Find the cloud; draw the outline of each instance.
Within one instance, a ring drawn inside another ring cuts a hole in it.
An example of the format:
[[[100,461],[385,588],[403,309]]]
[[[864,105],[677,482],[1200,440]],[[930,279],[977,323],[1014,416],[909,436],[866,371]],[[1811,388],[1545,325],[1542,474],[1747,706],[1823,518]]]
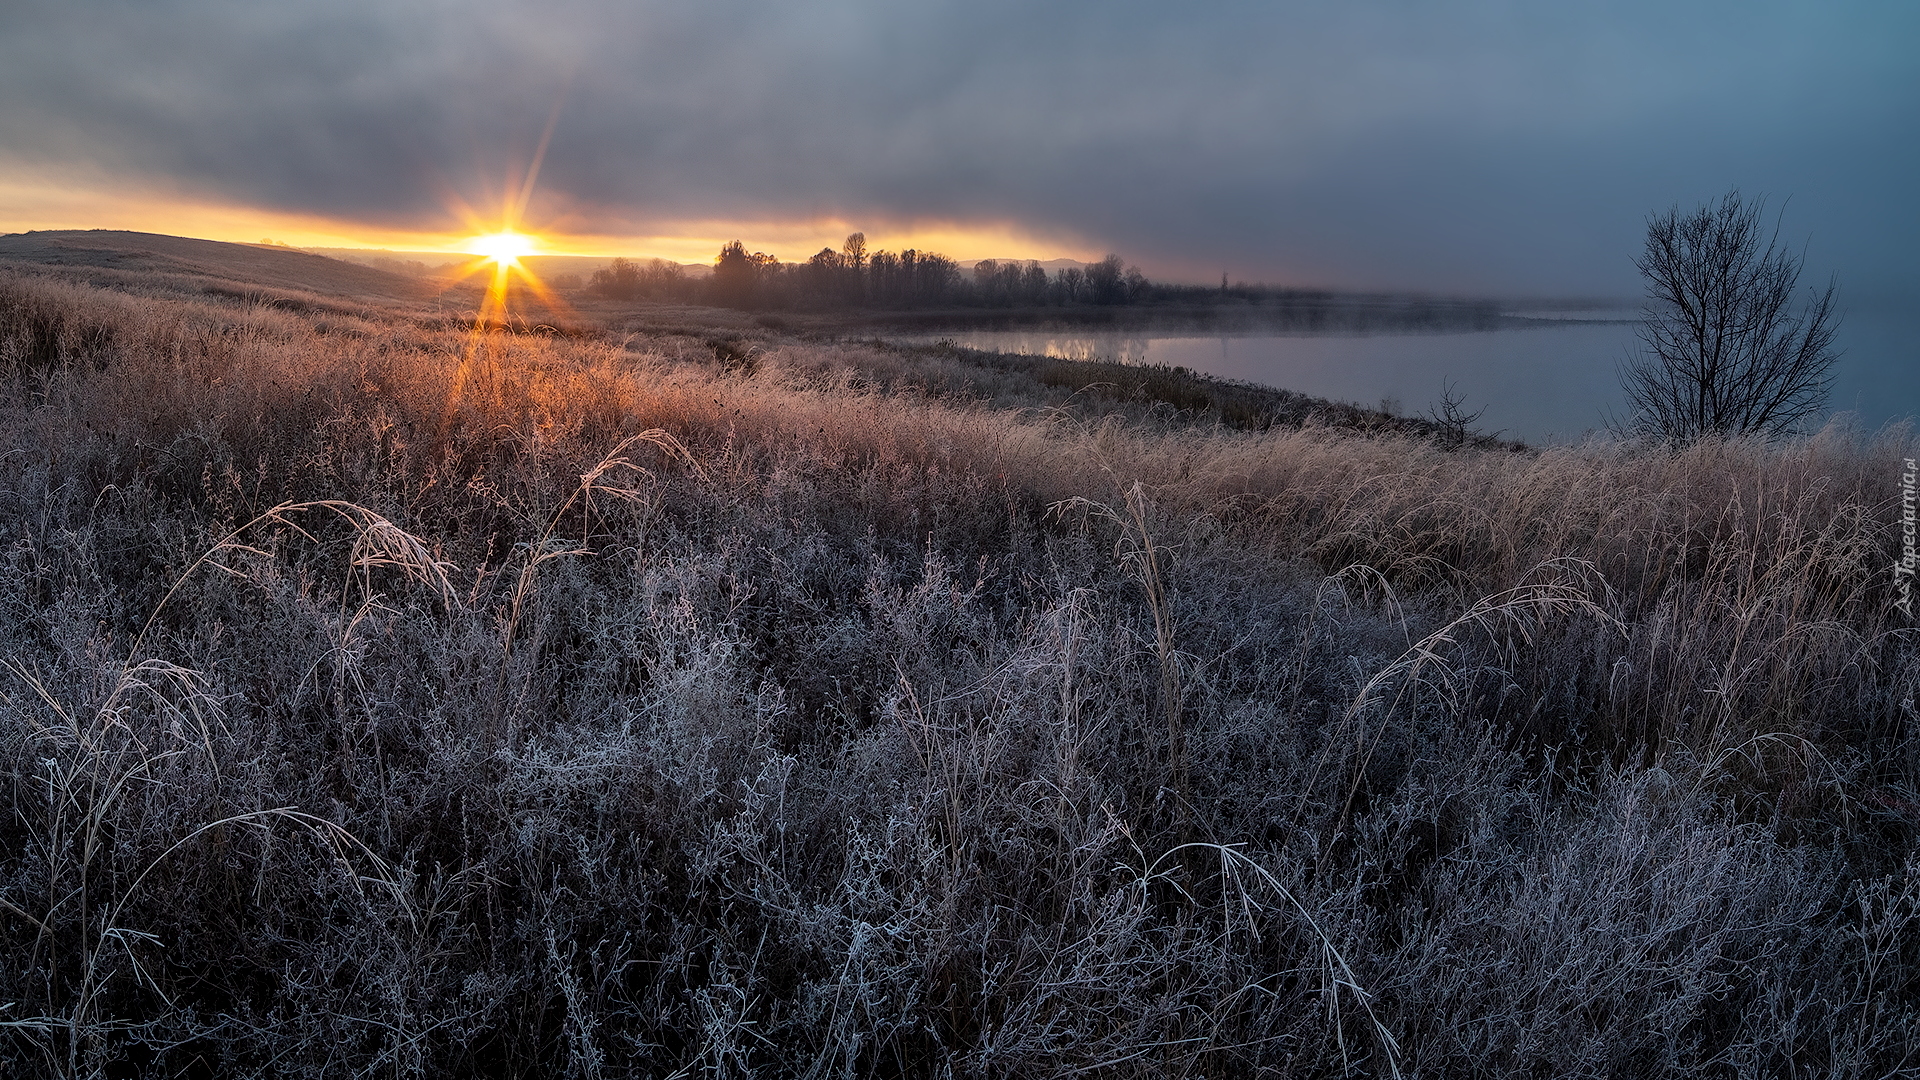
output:
[[[451,229],[450,201],[491,208],[527,163],[552,108],[561,107],[535,210],[567,231],[632,236],[669,234],[675,222],[845,220],[905,231],[917,222],[1053,236],[1091,251],[1117,249],[1155,272],[1471,291],[1633,291],[1632,256],[1648,210],[1710,199],[1730,186],[1792,197],[1787,232],[1813,235],[1810,264],[1919,293],[1905,254],[1920,238],[1901,178],[1913,174],[1920,87],[1906,50],[1920,19],[1907,4],[1542,5],[1524,2],[1158,5],[1115,3],[630,3],[578,0],[541,3],[339,0],[326,5],[269,5],[231,0],[25,2],[0,17],[0,166],[18,175],[86,174],[274,212],[340,218],[385,231]]]

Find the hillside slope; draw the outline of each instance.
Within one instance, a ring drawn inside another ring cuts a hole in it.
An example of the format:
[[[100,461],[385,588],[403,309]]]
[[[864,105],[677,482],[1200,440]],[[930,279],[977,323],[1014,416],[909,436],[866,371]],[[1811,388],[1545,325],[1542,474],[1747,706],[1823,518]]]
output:
[[[420,302],[434,295],[431,286],[406,276],[292,249],[117,230],[62,230],[0,235],[0,265],[23,270],[34,267],[56,268],[94,284],[152,289],[193,294],[255,294],[264,290],[283,289],[356,300]]]

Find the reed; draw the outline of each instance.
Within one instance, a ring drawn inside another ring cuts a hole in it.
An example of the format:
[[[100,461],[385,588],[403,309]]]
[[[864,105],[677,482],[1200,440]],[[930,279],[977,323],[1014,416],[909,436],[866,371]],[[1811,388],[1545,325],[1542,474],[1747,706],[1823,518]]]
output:
[[[1303,403],[1286,423],[1048,383],[1016,358],[800,337],[675,323],[626,330],[481,328],[433,314],[119,292],[15,273],[0,283],[0,1022],[0,1060],[20,1075],[1114,1076],[1325,1075],[1896,1076],[1919,1038],[1920,643],[1892,602],[1906,429],[1667,448],[1612,442],[1534,449],[1469,445]]]

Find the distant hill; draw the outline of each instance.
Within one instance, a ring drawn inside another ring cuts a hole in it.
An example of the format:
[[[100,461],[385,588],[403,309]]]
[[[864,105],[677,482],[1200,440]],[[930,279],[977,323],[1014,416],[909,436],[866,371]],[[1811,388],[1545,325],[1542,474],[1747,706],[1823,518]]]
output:
[[[0,267],[51,267],[105,286],[154,288],[193,294],[253,294],[265,289],[289,290],[357,300],[417,302],[431,298],[438,290],[432,282],[295,249],[269,245],[241,244],[119,230],[61,230],[0,235]]]
[[[1063,270],[1072,268],[1084,270],[1090,263],[1064,258],[1058,258],[1049,260],[1037,260],[1040,266],[1051,274],[1056,274]],[[1014,264],[1022,266],[1033,260],[1016,258],[993,258],[995,259],[963,260],[957,263],[963,269],[971,269],[980,262],[993,261],[1002,264]]]

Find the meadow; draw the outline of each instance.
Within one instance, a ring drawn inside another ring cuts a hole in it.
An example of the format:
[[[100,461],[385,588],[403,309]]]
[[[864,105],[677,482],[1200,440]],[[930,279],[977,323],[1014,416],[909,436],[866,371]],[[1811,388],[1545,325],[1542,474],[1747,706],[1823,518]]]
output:
[[[214,296],[18,269],[0,280],[0,1059],[15,1076],[1884,1077],[1915,1068],[1920,1036],[1920,642],[1896,603],[1901,461],[1920,454],[1909,429],[1665,447],[1604,441],[1542,449],[1469,439],[1350,407],[1163,371],[835,339],[691,309],[599,324],[473,327],[441,311],[276,290]]]

